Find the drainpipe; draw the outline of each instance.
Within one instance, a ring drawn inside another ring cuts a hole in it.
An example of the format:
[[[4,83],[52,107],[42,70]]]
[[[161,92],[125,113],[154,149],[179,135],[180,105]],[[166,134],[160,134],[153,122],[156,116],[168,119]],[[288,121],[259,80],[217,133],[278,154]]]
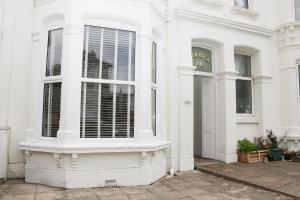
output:
[[[5,126],[1,127],[0,128],[0,180],[2,180],[6,181],[8,176],[8,162],[9,152],[10,134],[10,128]]]

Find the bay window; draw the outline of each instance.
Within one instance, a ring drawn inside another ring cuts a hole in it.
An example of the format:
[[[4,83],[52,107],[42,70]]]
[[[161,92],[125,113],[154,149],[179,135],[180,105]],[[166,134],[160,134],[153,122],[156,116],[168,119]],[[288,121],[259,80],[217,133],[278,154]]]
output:
[[[294,5],[295,19],[296,21],[300,20],[300,0],[294,0]]]
[[[134,137],[135,78],[135,52],[136,36],[135,32],[94,26],[86,25],[84,31],[84,44],[82,64],[81,108],[80,125],[80,138],[130,138]]]
[[[44,80],[43,106],[42,125],[42,137],[57,137],[57,132],[59,128],[60,118],[61,94],[61,88],[62,84],[61,73],[62,48],[63,40],[63,29],[55,29],[57,30],[52,30],[48,32],[48,44],[47,51],[46,70]]]
[[[253,112],[252,92],[253,84],[253,80],[251,76],[251,56],[239,54],[234,55],[236,70],[238,73],[236,83],[236,110],[237,114],[252,114]]]
[[[249,9],[249,4],[248,0],[234,0],[234,3],[235,7],[247,9]]]
[[[152,127],[153,135],[156,136],[157,122],[157,45],[154,41],[152,44],[152,53],[151,72],[151,80],[152,84],[151,91],[151,104],[152,122]]]

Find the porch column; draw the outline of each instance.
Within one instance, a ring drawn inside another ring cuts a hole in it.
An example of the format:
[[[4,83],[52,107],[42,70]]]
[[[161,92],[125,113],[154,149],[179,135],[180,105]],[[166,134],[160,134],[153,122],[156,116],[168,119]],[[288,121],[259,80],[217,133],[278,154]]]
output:
[[[272,118],[273,113],[271,112],[272,108],[272,104],[271,104],[273,96],[271,91],[272,87],[272,77],[270,76],[262,75],[258,75],[254,77],[254,89],[256,100],[254,103],[256,106],[255,110],[258,112],[259,122],[259,130],[262,135],[263,133],[265,138],[266,136],[266,129],[271,129],[273,128],[272,123],[273,123]]]
[[[179,142],[179,170],[181,171],[194,170],[194,155],[193,157],[194,151],[193,147],[194,125],[194,108],[193,104],[194,98],[194,84],[193,73],[196,67],[190,66],[179,66],[180,80],[180,96],[179,94],[180,100],[179,104],[180,106],[180,119]]]
[[[237,137],[236,114],[236,83],[235,85],[236,75],[234,59],[234,49],[233,45],[229,44],[224,44],[224,67],[220,66],[220,70],[217,75],[217,89],[218,93],[217,104],[218,128],[218,159],[223,161],[227,163],[236,162],[237,160]]]

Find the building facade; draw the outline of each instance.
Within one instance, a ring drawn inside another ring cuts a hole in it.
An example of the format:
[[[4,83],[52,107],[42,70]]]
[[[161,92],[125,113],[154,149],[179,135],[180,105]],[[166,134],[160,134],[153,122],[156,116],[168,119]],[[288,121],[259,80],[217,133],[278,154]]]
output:
[[[194,156],[219,160],[229,163],[237,161],[237,140],[265,136],[267,129],[272,129],[277,136],[284,137],[284,143],[292,150],[299,150],[300,130],[299,80],[300,50],[300,0],[294,0],[192,0],[0,0],[0,150],[0,178],[24,178],[28,182],[68,188],[140,185],[150,184],[170,172],[194,170]]]

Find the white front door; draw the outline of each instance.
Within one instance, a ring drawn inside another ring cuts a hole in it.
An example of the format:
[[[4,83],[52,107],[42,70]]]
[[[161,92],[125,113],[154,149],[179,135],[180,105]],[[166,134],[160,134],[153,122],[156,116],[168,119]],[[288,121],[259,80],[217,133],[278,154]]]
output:
[[[205,77],[203,78],[202,79],[202,130],[202,156],[205,158],[216,159],[216,125],[215,120],[216,122],[215,111],[215,85],[214,78],[212,77]]]

